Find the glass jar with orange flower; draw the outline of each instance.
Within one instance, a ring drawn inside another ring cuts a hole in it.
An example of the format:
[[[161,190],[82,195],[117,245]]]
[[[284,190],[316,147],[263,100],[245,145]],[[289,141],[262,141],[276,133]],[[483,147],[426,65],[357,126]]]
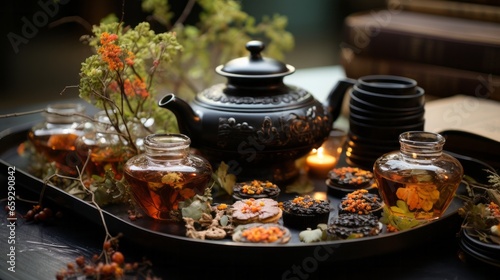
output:
[[[49,162],[53,162],[60,173],[67,175],[73,175],[77,174],[77,168],[82,166],[80,159],[77,155],[75,143],[77,138],[83,134],[82,128],[83,118],[85,109],[83,105],[75,103],[61,103],[57,104],[52,104],[47,107],[44,114],[44,121],[33,126],[28,133],[28,137],[38,153],[44,156]]]
[[[382,199],[392,214],[404,218],[425,221],[435,220],[442,216],[450,204],[462,179],[463,169],[459,161],[443,151],[445,139],[442,135],[430,132],[418,131],[411,131],[403,133],[399,136],[400,150],[385,154],[376,160],[374,167],[374,174]]]

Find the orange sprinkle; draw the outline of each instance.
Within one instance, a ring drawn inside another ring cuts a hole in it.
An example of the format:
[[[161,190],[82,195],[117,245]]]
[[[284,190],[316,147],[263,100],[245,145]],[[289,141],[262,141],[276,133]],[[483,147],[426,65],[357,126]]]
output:
[[[259,203],[257,203],[256,204],[255,199],[251,198],[244,201],[246,205],[241,209],[242,213],[252,212],[253,213],[259,212],[265,204],[263,201],[259,201]]]
[[[222,203],[218,205],[217,206],[218,211],[219,210],[223,210],[227,209],[228,206],[226,205],[228,204]]]
[[[248,184],[244,184],[241,189],[242,193],[249,194],[261,194],[264,190],[264,188],[276,188],[278,187],[274,184],[268,181],[262,182],[258,180],[253,180]]]

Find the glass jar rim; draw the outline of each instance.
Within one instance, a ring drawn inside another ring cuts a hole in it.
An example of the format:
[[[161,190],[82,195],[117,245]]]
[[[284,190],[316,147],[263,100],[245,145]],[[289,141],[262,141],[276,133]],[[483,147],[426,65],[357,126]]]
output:
[[[438,145],[442,146],[446,142],[445,138],[441,134],[432,132],[424,131],[409,131],[399,134],[399,142],[403,144],[424,146],[431,145],[433,146]]]
[[[185,148],[189,147],[191,143],[191,139],[187,136],[183,134],[171,133],[162,133],[158,134],[151,134],[145,137],[144,142],[146,146],[153,148],[162,148],[160,149],[169,148]]]
[[[53,104],[49,104],[46,109],[45,113],[43,114],[47,120],[47,121],[51,122],[70,123],[79,121],[83,120],[81,115],[85,113],[85,108],[82,104],[76,103],[57,103]]]
[[[74,113],[75,111],[80,112],[84,111],[84,107],[82,104],[76,103],[56,103],[54,104],[49,104],[47,107],[47,112],[50,113],[64,113],[68,114],[69,113]]]

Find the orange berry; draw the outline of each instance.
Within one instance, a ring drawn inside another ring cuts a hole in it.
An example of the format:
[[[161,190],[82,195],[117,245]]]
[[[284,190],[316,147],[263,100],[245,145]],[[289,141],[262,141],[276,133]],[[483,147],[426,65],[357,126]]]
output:
[[[112,257],[112,261],[115,262],[119,265],[120,265],[120,266],[124,264],[124,256],[121,252],[117,251],[113,253]]]
[[[116,267],[114,267],[110,264],[105,264],[101,267],[100,271],[102,275],[107,276],[114,274],[115,268]]]
[[[103,248],[105,251],[109,251],[107,250],[111,249],[111,242],[109,241],[105,241],[103,245]]]
[[[85,260],[84,256],[79,256],[75,259],[75,262],[80,268],[84,267],[85,264]]]

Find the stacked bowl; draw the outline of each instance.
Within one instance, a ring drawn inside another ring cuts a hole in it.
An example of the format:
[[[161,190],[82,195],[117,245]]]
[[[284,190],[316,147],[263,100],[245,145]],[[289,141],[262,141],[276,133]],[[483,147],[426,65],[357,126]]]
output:
[[[404,77],[388,75],[372,75],[359,78],[350,91],[349,112],[349,130],[347,142],[346,159],[350,165],[354,165],[367,169],[371,169],[376,159],[386,153],[399,149],[399,134],[408,131],[423,131],[425,122],[424,118],[425,108],[424,90],[418,86],[415,80]]]

